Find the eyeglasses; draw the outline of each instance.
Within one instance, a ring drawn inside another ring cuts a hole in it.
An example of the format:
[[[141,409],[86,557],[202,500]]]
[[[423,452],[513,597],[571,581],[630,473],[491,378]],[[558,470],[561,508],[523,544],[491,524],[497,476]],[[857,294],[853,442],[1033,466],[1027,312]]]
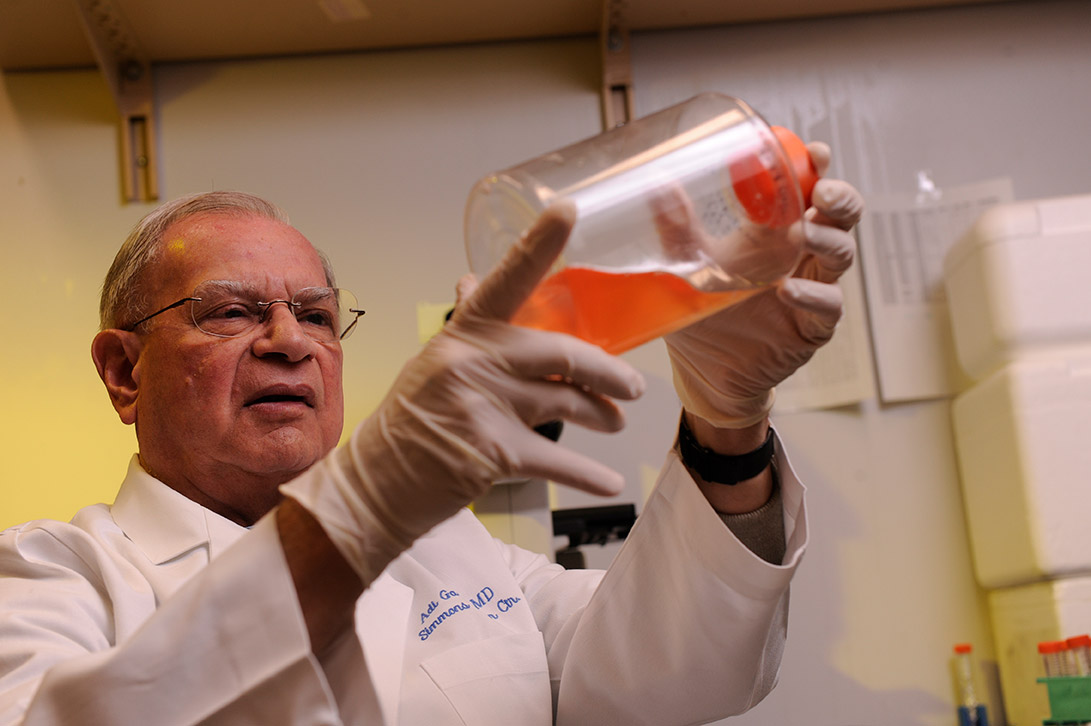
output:
[[[196,287],[191,296],[180,299],[123,329],[129,332],[151,319],[170,310],[189,303],[193,324],[203,332],[218,337],[237,337],[245,334],[262,323],[273,304],[282,303],[288,307],[305,333],[317,342],[332,342],[347,338],[355,328],[359,318],[365,311],[358,308],[357,298],[348,290],[326,287],[309,287],[298,290],[290,300],[280,299],[260,301],[247,284],[234,281],[206,281]]]

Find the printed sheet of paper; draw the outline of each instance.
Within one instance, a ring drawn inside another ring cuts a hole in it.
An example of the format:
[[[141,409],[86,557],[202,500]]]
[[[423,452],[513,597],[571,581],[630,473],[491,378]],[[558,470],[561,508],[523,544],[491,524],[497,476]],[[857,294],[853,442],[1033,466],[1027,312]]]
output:
[[[943,261],[949,249],[989,207],[1013,201],[1011,179],[997,179],[960,187],[939,189],[922,187],[922,192],[915,195],[895,195],[867,198],[865,215],[859,226],[860,255],[881,398],[885,402],[929,399],[950,396],[965,386],[968,380],[957,363],[944,290]]]

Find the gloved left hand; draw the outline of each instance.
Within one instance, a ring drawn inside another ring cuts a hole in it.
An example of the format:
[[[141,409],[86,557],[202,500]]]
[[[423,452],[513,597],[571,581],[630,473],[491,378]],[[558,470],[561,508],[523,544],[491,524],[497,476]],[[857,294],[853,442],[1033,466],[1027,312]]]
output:
[[[624,416],[616,401],[636,399],[643,391],[644,379],[634,367],[593,345],[570,336],[512,325],[508,321],[548,270],[564,246],[576,218],[576,207],[561,201],[548,209],[478,287],[469,277],[460,281],[460,301],[451,320],[402,370],[383,401],[342,446],[280,490],[308,510],[366,586],[419,537],[487,491],[494,481],[521,476],[545,478],[595,494],[616,494],[625,483],[621,474],[586,456],[552,442],[534,432],[532,426],[561,418],[598,431],[613,432],[623,427]]]
[[[850,231],[863,212],[863,198],[855,188],[843,181],[820,179],[812,190],[812,206],[806,213],[804,256],[792,277],[666,337],[676,388],[685,409],[720,428],[744,428],[763,421],[773,404],[774,387],[808,361],[816,350],[830,340],[842,312],[842,293],[836,281],[851,267],[855,253],[855,241]],[[677,238],[687,236],[683,227],[697,224],[684,213],[659,221],[661,234]],[[827,169],[830,157],[829,146],[818,142],[807,145],[820,176]]]

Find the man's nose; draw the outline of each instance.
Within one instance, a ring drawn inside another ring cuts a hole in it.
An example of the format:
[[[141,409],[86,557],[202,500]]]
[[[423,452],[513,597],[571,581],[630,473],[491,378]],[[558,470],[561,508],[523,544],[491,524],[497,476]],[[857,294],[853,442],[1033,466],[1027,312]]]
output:
[[[273,300],[268,303],[261,325],[262,333],[255,343],[255,353],[259,355],[279,354],[294,362],[302,360],[313,355],[315,342],[305,331],[295,316],[291,303],[286,300]]]

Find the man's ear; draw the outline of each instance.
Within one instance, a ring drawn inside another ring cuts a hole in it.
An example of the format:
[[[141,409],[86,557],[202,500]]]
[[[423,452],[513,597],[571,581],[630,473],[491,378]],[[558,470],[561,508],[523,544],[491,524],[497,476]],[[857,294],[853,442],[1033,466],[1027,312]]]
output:
[[[142,342],[137,334],[116,329],[108,329],[100,332],[94,338],[91,348],[92,357],[99,375],[105,385],[113,405],[123,423],[132,425],[136,420],[136,410],[138,387],[134,372],[142,347]]]

